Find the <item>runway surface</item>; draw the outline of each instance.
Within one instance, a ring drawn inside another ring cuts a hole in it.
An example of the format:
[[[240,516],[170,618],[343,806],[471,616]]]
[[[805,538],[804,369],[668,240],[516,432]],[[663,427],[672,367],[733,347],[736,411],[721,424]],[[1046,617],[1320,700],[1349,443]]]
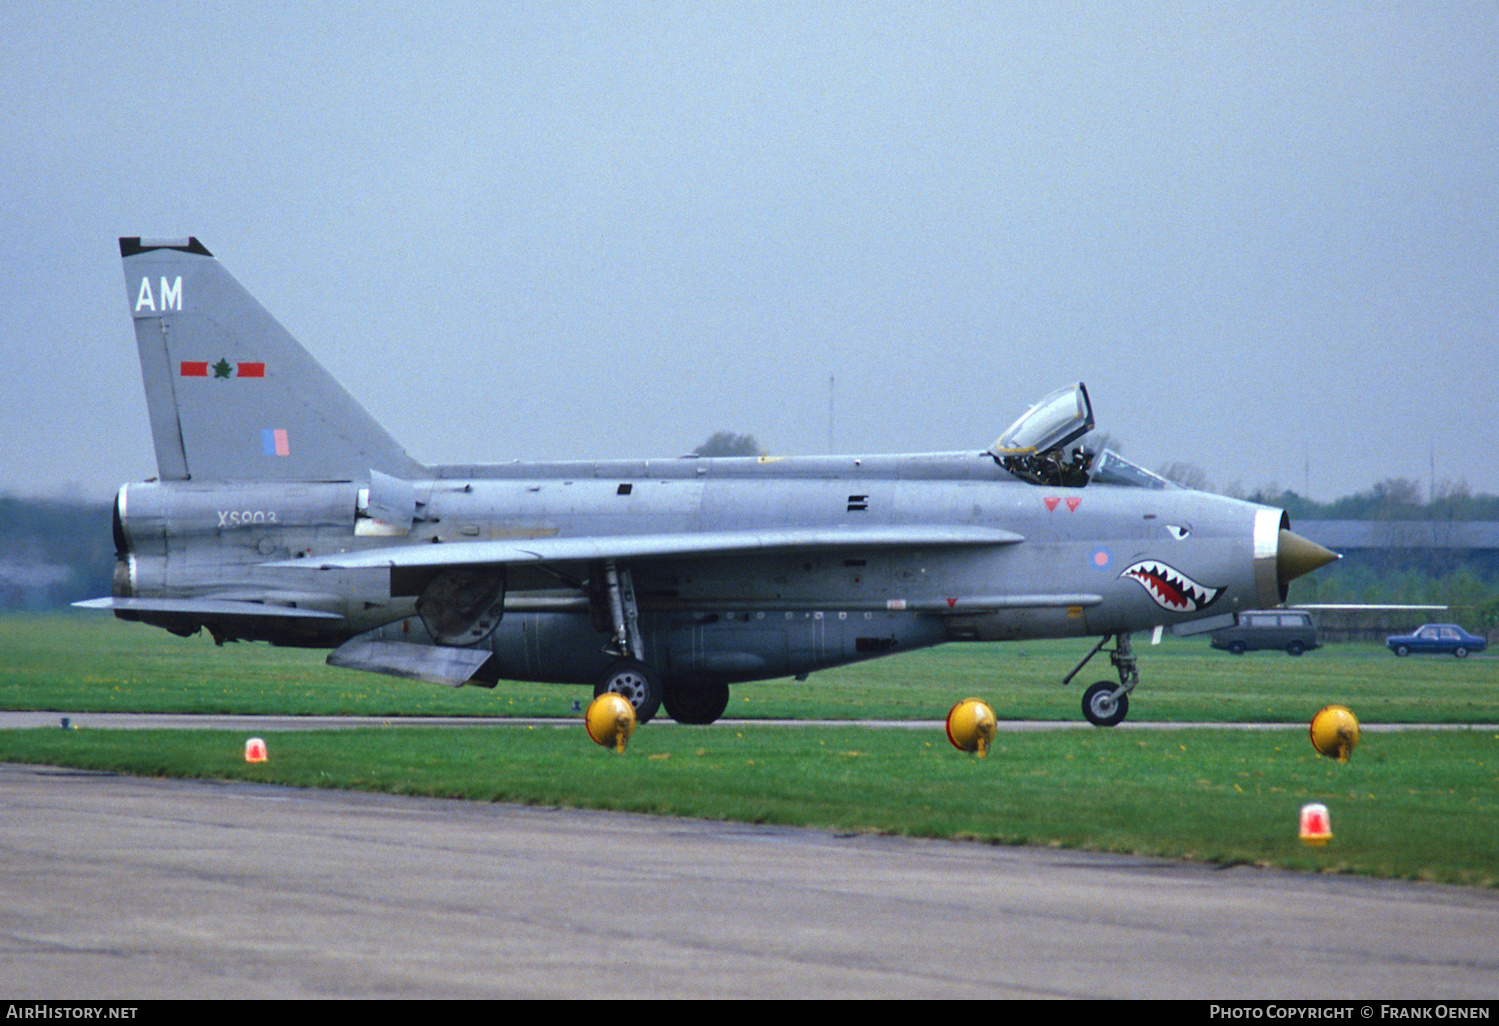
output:
[[[1491,1001],[1499,991],[1499,893],[1073,852],[830,834],[826,832],[239,784],[143,779],[45,767],[1,765],[0,985],[8,998],[329,997],[997,997],[1340,998],[1359,1003],[1402,998]]]

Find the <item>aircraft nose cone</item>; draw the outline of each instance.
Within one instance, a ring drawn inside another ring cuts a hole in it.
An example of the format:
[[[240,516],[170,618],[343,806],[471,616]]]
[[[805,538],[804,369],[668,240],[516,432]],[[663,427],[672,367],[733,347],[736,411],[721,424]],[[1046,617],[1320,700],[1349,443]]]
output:
[[[1291,581],[1342,557],[1327,548],[1282,528],[1279,532],[1276,564],[1278,577],[1282,588]]]

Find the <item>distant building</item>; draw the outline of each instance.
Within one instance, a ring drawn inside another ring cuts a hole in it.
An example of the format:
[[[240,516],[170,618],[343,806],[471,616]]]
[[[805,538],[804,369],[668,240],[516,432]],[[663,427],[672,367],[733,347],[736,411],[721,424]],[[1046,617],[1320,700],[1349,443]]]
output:
[[[1327,520],[1302,519],[1295,522],[1296,532],[1344,556],[1341,566],[1325,568],[1324,575],[1363,568],[1382,576],[1410,571],[1438,578],[1466,569],[1491,586],[1499,589],[1499,522]],[[1314,609],[1323,641],[1379,641],[1389,634],[1407,631],[1426,622],[1464,622],[1469,630],[1480,631],[1483,625],[1474,621],[1472,608],[1434,609]],[[1490,629],[1490,642],[1499,642]]]
[[[1499,522],[1309,520],[1296,521],[1295,530],[1305,537],[1343,555],[1345,559],[1382,570],[1417,569],[1439,575],[1467,567],[1483,579],[1499,583]]]

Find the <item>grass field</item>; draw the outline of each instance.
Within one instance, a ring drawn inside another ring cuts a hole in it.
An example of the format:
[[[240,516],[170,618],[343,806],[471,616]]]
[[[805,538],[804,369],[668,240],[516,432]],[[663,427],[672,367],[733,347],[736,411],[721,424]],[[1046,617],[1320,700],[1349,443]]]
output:
[[[957,753],[940,729],[722,724],[694,729],[663,723],[642,727],[622,756],[589,744],[580,725],[306,731],[272,735],[269,763],[245,764],[242,734],[210,731],[0,730],[0,760],[47,762],[138,774],[255,780],[300,786],[358,788],[489,801],[510,801],[1045,845],[1499,886],[1499,733],[1489,729],[1368,733],[1346,766],[1315,755],[1303,730],[1053,731],[1002,735],[986,760]],[[0,617],[0,707],[29,710],[565,716],[585,689],[521,684],[454,690],[328,669],[319,654],[245,645],[218,650],[204,639],[180,639],[104,617],[46,616]],[[1156,648],[1140,645],[1143,678],[1131,720],[1273,720],[1301,724],[1331,701],[1348,704],[1364,722],[1499,723],[1499,659],[1397,659],[1371,646],[1336,647],[1296,659],[1270,653],[1235,658],[1180,640]],[[1086,648],[1077,642],[950,646],[788,682],[737,687],[729,715],[743,717],[941,719],[954,701],[973,693],[988,700],[1002,718],[1079,718],[1079,688],[1056,685]],[[1335,838],[1326,848],[1307,848],[1297,837],[1297,811],[1308,800],[1329,805]]]
[[[101,614],[69,614],[0,616],[0,709],[32,709],[308,715],[564,716],[579,699],[585,706],[592,692],[582,687],[506,682],[493,689],[454,689],[327,667],[322,653],[247,643],[216,648],[206,635],[183,639]],[[1206,640],[1175,640],[1154,646],[1137,639],[1142,683],[1131,699],[1130,719],[1175,722],[1308,722],[1317,709],[1334,702],[1351,706],[1365,722],[1440,723],[1499,723],[1499,656],[1398,658],[1376,645],[1336,645],[1296,659],[1271,651],[1236,657],[1208,649]],[[1002,719],[1079,719],[1082,684],[1111,676],[1106,655],[1099,655],[1069,688],[1058,685],[1091,645],[1087,639],[1001,644],[955,644],[814,674],[805,683],[787,679],[734,687],[727,715],[734,718],[927,719],[944,717],[954,701],[971,695],[985,699]]]

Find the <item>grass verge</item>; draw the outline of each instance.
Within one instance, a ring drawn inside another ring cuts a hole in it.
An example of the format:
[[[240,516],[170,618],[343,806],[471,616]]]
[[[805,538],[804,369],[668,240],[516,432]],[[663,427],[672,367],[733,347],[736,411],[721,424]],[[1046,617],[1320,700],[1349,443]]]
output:
[[[182,638],[99,614],[52,613],[0,616],[0,708],[26,710],[278,714],[283,715],[558,716],[591,697],[585,687],[503,682],[493,690],[469,687],[454,689],[327,667],[322,652],[246,644],[216,648],[207,637]],[[1334,701],[1352,707],[1365,722],[1499,723],[1499,657],[1397,659],[1378,645],[1336,645],[1296,659],[1270,652],[1237,657],[1209,650],[1205,640],[1172,640],[1155,647],[1139,638],[1142,683],[1131,699],[1130,719],[1176,722],[1308,722],[1317,709]],[[972,695],[984,698],[1002,719],[1080,719],[1081,684],[1110,676],[1106,657],[1100,655],[1070,688],[1058,684],[1088,649],[1088,639],[1000,644],[954,644],[813,674],[804,683],[788,679],[734,686],[727,716],[739,718],[941,719],[956,700]]]
[[[594,746],[578,723],[563,727],[434,728],[400,727],[273,734],[267,764],[243,762],[244,734],[212,731],[0,730],[0,761],[48,763],[140,775],[222,779],[782,824],[850,831],[1060,847],[1499,887],[1499,735],[1481,731],[1421,731],[1367,735],[1347,765],[1316,756],[1301,732],[1203,730],[1047,732],[1002,735],[985,760],[957,753],[939,731],[898,728],[735,726],[710,728],[642,727],[623,755]],[[1297,837],[1299,807],[1310,800],[1328,805],[1335,837],[1325,848],[1306,847]]]

